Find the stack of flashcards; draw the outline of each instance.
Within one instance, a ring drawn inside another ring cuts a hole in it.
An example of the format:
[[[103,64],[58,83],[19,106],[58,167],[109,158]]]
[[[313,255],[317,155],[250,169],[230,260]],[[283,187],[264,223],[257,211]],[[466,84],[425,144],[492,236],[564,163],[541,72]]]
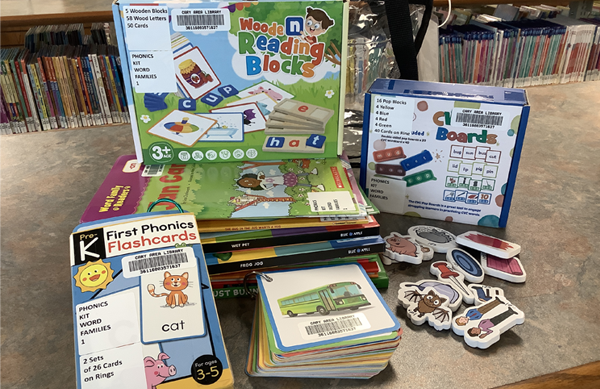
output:
[[[294,100],[290,99],[284,99],[275,106],[274,111],[270,115],[266,124],[265,133],[271,135],[266,137],[263,147],[263,151],[320,153],[324,153],[324,144],[326,139],[325,132],[325,126],[334,113],[334,111],[330,109]],[[281,136],[283,135],[294,135],[292,136]]]
[[[177,388],[228,388],[233,386],[233,376],[223,340],[194,215],[189,213],[158,212],[116,218],[79,225],[71,236],[71,268],[77,380],[77,387],[82,389],[113,388],[144,389],[160,387]]]
[[[399,343],[401,334],[400,324],[360,266],[352,264],[298,270],[260,273],[257,278],[259,292],[247,366],[247,373],[252,376],[275,377],[351,378],[370,378],[384,369]]]

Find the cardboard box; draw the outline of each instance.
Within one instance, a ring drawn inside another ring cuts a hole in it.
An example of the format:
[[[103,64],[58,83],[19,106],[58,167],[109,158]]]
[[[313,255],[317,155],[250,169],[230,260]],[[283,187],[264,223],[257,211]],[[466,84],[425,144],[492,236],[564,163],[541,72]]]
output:
[[[230,3],[202,1],[133,4],[130,0],[118,0],[112,6],[138,161],[148,164],[171,164],[241,160],[271,160],[306,157],[334,157],[341,153],[344,106],[347,12],[349,5],[341,0],[332,0],[315,3],[308,1],[269,1]]]
[[[493,227],[506,227],[529,111],[525,90],[493,87],[381,79],[374,82],[365,98],[361,170],[361,184],[374,204],[384,212]]]

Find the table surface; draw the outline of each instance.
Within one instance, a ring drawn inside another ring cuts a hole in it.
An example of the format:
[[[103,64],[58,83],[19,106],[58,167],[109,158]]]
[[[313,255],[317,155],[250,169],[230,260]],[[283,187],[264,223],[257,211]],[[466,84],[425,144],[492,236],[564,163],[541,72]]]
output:
[[[500,230],[385,214],[377,216],[384,236],[394,230],[404,234],[411,225],[427,224],[444,228],[456,234],[475,229],[522,245],[521,259],[528,275],[527,283],[518,285],[487,277],[483,283],[504,288],[507,299],[525,312],[526,322],[503,334],[500,341],[486,350],[472,349],[450,331],[438,332],[426,325],[414,326],[407,318],[396,297],[399,283],[429,278],[427,265],[395,264],[387,267],[391,286],[381,294],[399,318],[404,329],[403,338],[388,367],[372,380],[279,379],[248,378],[244,373],[254,303],[249,299],[218,300],[217,305],[237,387],[285,388],[355,387],[392,388],[493,387],[572,367],[600,359],[600,250],[600,164],[597,152],[600,148],[600,81],[578,84],[532,88],[528,90],[531,110],[508,226]],[[134,151],[130,130],[127,126],[110,127],[7,136],[1,136],[1,341],[2,387],[7,388],[75,388],[75,381],[68,238],[88,203],[118,156]]]

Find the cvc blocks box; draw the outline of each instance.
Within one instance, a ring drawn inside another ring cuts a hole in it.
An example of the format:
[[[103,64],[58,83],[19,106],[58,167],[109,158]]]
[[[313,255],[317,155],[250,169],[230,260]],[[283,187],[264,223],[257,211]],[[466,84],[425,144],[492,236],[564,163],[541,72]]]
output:
[[[138,161],[148,164],[170,164],[243,160],[272,160],[307,157],[334,157],[340,154],[343,130],[346,36],[348,3],[340,0],[314,2],[304,1],[215,2],[204,1],[133,3],[128,0],[118,0],[112,6]]]
[[[529,111],[525,90],[494,87],[380,79],[374,82],[365,98],[361,169],[361,185],[375,205],[384,212],[493,227],[506,227]]]

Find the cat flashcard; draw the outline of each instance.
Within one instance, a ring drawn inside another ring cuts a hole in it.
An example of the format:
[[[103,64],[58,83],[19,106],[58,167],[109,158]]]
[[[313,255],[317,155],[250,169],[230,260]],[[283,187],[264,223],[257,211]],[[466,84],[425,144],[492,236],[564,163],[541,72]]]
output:
[[[159,270],[142,274],[140,278],[140,293],[142,340],[145,343],[201,336],[205,335],[201,293],[201,283],[198,268],[192,255],[191,261],[181,263],[178,268],[167,270]],[[190,252],[192,248],[175,249]],[[157,257],[148,257],[149,261]],[[169,253],[162,256],[175,255]]]
[[[467,281],[473,283],[479,283],[483,282],[484,276],[484,272],[480,264],[476,261],[474,257],[464,250],[457,248],[449,250],[446,254],[446,258],[458,272],[462,273]]]
[[[175,110],[170,113],[148,130],[148,133],[186,146],[191,147],[201,138],[218,122],[214,119],[184,111]]]
[[[468,231],[456,237],[456,242],[460,245],[475,249],[482,252],[493,255],[499,258],[508,259],[518,255],[521,251],[521,246],[515,243],[510,242],[475,231]]]
[[[405,262],[413,264],[420,264],[423,259],[423,254],[421,250],[421,246],[414,241],[410,236],[405,236],[401,235],[396,232],[392,232],[390,235],[385,237],[386,247],[382,260],[385,265],[389,265],[393,262]]]
[[[497,296],[504,296],[504,290],[498,287],[493,287],[485,285],[479,284],[468,284],[468,289],[475,295],[474,304],[475,306],[484,304],[492,299]]]
[[[448,307],[454,312],[459,308],[462,302],[462,294],[458,291],[456,287],[445,281],[427,279],[414,282],[407,282],[401,283],[398,294],[398,298],[405,296],[406,292],[415,290],[415,288],[422,292],[427,288],[431,288],[435,290],[436,294],[447,297],[448,299]]]
[[[428,287],[424,288],[422,291],[417,288],[403,288],[404,283],[400,286],[398,297],[403,306],[407,309],[407,314],[413,324],[417,325],[421,325],[427,321],[429,325],[433,327],[438,331],[450,329],[452,321],[452,311],[449,307],[449,298],[444,295],[438,294],[435,289]]]
[[[480,255],[481,265],[485,273],[493,277],[516,283],[524,283],[526,280],[526,273],[518,257],[513,257],[506,259],[501,258],[488,254],[482,252]]]
[[[475,297],[472,291],[468,289],[465,283],[465,276],[461,273],[457,271],[451,263],[443,261],[436,261],[431,264],[430,269],[430,273],[438,278],[438,280],[448,282],[462,294],[463,301],[467,304],[473,304]]]
[[[515,326],[524,323],[525,316],[523,312],[511,303],[504,296],[496,296],[485,304],[466,309],[460,314],[455,316],[455,318],[452,322],[452,330],[456,335],[463,336],[466,344],[474,348],[486,349],[500,340],[500,335]]]
[[[422,225],[419,225],[408,228],[408,234],[418,242],[433,248],[434,251],[440,253],[445,253],[450,249],[457,247],[455,235],[443,229],[431,226]]]
[[[178,85],[185,94],[189,97],[196,100],[200,98],[212,90],[218,87],[221,83],[216,74],[211,67],[198,47],[197,46],[174,57],[175,73]]]
[[[211,113],[242,113],[244,122],[244,133],[264,130],[266,125],[266,120],[257,103],[253,102],[249,103],[230,105],[223,107],[210,110]]]

